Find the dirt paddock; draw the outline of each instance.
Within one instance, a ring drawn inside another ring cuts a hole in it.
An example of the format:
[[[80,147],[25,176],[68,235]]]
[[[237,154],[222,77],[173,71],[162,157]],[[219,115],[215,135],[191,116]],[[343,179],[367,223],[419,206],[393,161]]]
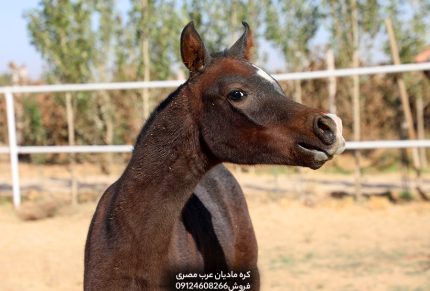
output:
[[[430,290],[430,203],[416,202],[393,204],[384,198],[373,198],[358,204],[348,198],[339,200],[311,196],[310,203],[284,195],[268,194],[259,185],[264,185],[274,177],[238,174],[239,179],[245,190],[259,245],[259,264],[262,276],[262,290]],[[76,207],[62,206],[54,217],[35,221],[24,221],[18,218],[10,203],[1,203],[0,208],[0,290],[15,291],[82,290],[83,251],[88,225],[96,204],[92,202],[85,202]],[[280,177],[275,188],[286,187]],[[304,181],[302,188],[310,187],[308,182]]]

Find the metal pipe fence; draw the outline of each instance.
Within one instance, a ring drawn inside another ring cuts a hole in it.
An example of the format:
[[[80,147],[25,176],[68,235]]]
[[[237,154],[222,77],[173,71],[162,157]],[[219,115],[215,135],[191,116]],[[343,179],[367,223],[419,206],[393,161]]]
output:
[[[12,177],[13,205],[18,208],[21,203],[21,199],[19,177],[19,165],[18,154],[63,153],[118,153],[131,152],[134,146],[128,145],[92,145],[70,146],[23,146],[17,144],[16,131],[16,125],[14,103],[14,93],[38,93],[61,92],[89,91],[106,90],[125,90],[151,88],[174,88],[182,84],[184,80],[172,80],[170,81],[130,82],[104,83],[70,84],[0,87],[0,93],[5,96],[7,116],[8,137],[9,145],[0,147],[0,154],[9,154]],[[345,69],[318,71],[281,74],[276,74],[272,76],[279,81],[315,79],[319,78],[344,77],[360,75],[399,73],[430,70],[430,62],[425,63],[415,64],[392,65]],[[346,150],[386,148],[407,148],[430,147],[430,140],[381,140],[377,141],[351,141],[346,143]]]

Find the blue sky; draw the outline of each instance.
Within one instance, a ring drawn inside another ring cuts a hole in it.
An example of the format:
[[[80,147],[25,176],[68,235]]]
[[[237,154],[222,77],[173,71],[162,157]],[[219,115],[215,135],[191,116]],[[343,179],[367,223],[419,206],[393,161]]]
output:
[[[1,49],[0,54],[0,74],[8,71],[8,64],[12,61],[20,65],[25,64],[32,79],[37,79],[43,70],[43,62],[40,55],[31,44],[29,35],[26,26],[26,22],[23,16],[25,12],[37,7],[40,0],[19,0],[15,1],[10,1],[1,8],[0,13],[0,45]],[[280,54],[270,46],[267,42],[263,42],[262,45],[269,56],[266,67],[270,68],[271,72],[284,69],[283,66],[284,62],[280,60]],[[129,0],[117,0],[118,7],[124,14],[129,9]],[[322,28],[319,32],[313,43],[318,44],[322,39],[326,40],[327,36]],[[378,61],[384,60],[384,56],[377,50],[371,53]]]
[[[42,72],[42,61],[40,56],[30,43],[30,39],[26,27],[26,23],[23,17],[23,13],[27,10],[37,7],[39,0],[20,0],[16,1],[8,1],[8,3],[3,5],[2,9],[0,11],[0,45],[1,49],[0,56],[0,73],[3,73],[8,70],[8,64],[11,60],[19,64],[23,64],[27,65],[31,77],[36,77]]]
[[[26,27],[26,22],[23,16],[25,12],[34,8],[38,7],[40,0],[18,0],[16,1],[10,1],[0,11],[0,36],[1,34],[0,43],[1,50],[0,57],[0,74],[8,71],[8,64],[12,61],[18,64],[27,66],[30,78],[38,79],[43,70],[43,62],[41,57],[32,44]],[[267,62],[272,71],[283,70],[282,62],[279,61],[279,54],[267,43],[262,43],[268,56]],[[129,0],[117,0],[118,7],[124,14],[129,9]]]
[[[25,12],[37,7],[40,0],[18,0],[8,2],[8,4],[3,6],[5,9],[0,9],[0,36],[1,34],[0,43],[1,50],[0,57],[0,74],[8,71],[8,64],[12,61],[19,65],[23,64],[27,66],[30,78],[37,79],[43,71],[43,62],[41,57],[32,44],[26,27],[26,22],[23,16]],[[270,56],[268,62],[273,64],[273,66],[278,67],[280,62],[273,60],[276,53],[271,47],[266,44],[262,44],[266,46]],[[129,7],[129,0],[117,0],[118,8],[125,14]]]
[[[40,55],[31,44],[29,35],[27,31],[26,24],[23,14],[27,11],[37,7],[40,0],[18,0],[14,1],[10,1],[6,4],[3,4],[2,9],[0,9],[0,64],[0,74],[8,71],[8,66],[9,62],[13,61],[19,65],[24,64],[27,66],[31,78],[37,78],[43,70],[43,62]],[[120,0],[118,3],[121,10],[127,10],[128,1],[124,0]]]

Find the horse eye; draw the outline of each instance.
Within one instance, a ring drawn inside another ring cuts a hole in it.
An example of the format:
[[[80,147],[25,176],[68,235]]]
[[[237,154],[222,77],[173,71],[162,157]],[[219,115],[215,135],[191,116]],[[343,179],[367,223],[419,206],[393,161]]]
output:
[[[243,91],[239,90],[234,90],[228,93],[228,98],[233,101],[242,101],[247,95],[247,93]]]

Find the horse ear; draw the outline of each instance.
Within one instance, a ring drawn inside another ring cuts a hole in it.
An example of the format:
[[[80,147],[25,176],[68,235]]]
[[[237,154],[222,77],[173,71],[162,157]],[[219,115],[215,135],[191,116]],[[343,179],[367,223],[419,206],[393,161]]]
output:
[[[248,60],[250,60],[252,54],[253,40],[252,33],[250,29],[248,24],[246,22],[242,22],[243,25],[245,29],[244,33],[242,35],[228,51],[228,55],[235,57],[244,58]]]
[[[210,55],[206,49],[203,42],[200,37],[197,31],[195,30],[193,22],[189,22],[184,28],[181,35],[181,54],[183,62],[188,69],[192,73],[199,71],[202,71],[209,62]]]

